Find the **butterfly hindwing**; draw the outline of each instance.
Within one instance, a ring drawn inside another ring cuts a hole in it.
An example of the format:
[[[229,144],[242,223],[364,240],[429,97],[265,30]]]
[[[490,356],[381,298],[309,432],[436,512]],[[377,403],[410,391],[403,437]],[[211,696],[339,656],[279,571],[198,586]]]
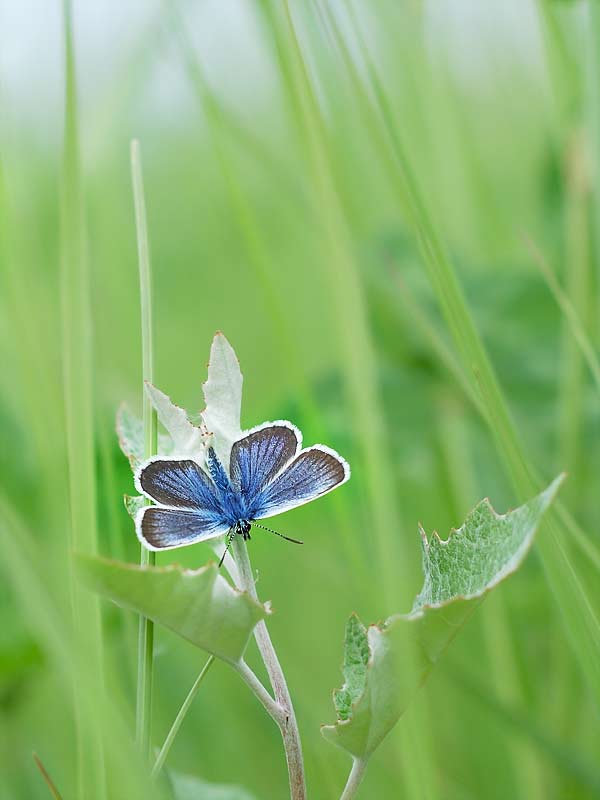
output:
[[[159,550],[175,548],[214,538],[223,534],[228,530],[228,525],[224,523],[221,516],[211,512],[194,511],[148,506],[139,511],[136,517],[136,531],[139,539],[149,550]]]
[[[233,444],[230,460],[230,470],[232,483],[249,504],[278,474],[297,454],[301,445],[301,435],[299,430],[289,422],[282,421],[263,425],[247,434]]]
[[[300,452],[296,458],[256,496],[251,507],[251,517],[257,519],[272,516],[306,503],[330,491],[345,482],[350,476],[349,464],[334,451],[321,445],[317,445]]]

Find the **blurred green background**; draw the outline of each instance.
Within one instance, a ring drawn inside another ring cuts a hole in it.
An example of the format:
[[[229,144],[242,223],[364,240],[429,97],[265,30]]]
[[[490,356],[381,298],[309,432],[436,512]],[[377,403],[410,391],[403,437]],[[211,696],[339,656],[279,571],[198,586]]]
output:
[[[445,536],[484,495],[502,512],[523,497],[501,454],[493,412],[456,334],[465,320],[443,304],[449,288],[432,280],[423,255],[432,236],[443,243],[516,424],[520,449],[545,481],[564,469],[570,474],[561,496],[582,529],[583,548],[559,528],[581,596],[592,617],[598,610],[598,474],[598,392],[576,342],[578,328],[597,344],[600,115],[600,4],[523,0],[478,4],[462,0],[232,2],[96,4],[74,0],[73,29],[78,106],[70,116],[80,139],[63,135],[65,89],[63,11],[58,2],[6,2],[1,12],[0,360],[0,797],[17,800],[50,797],[30,755],[36,750],[66,799],[76,797],[76,729],[81,710],[67,673],[74,653],[70,637],[69,507],[79,502],[103,553],[137,562],[138,544],[121,499],[133,483],[114,433],[114,413],[123,400],[141,412],[140,305],[128,144],[135,136],[141,143],[154,283],[156,383],[178,403],[199,413],[211,337],[222,329],[236,350],[244,376],[243,425],[288,417],[302,429],[306,443],[326,442],[350,460],[353,480],[336,493],[273,522],[279,531],[306,540],[302,549],[257,532],[250,545],[260,596],[275,605],[270,627],[293,696],[303,738],[310,798],[338,797],[350,760],[319,737],[319,724],[335,720],[330,691],[340,684],[344,623],[353,610],[367,623],[408,609],[421,584],[419,523]],[[598,639],[598,629],[571,629],[560,594],[534,548],[523,569],[480,608],[403,719],[371,761],[361,798],[600,798],[598,691],[586,653]],[[168,766],[215,783],[238,783],[265,800],[286,797],[286,769],[277,729],[231,670],[214,665],[173,747]],[[159,747],[205,655],[165,631],[157,631],[153,743]],[[126,725],[108,734],[125,749],[135,700],[135,617],[101,602],[108,693],[117,698]],[[539,256],[558,281],[579,323],[562,314],[539,267]],[[158,558],[197,567],[212,557],[209,547],[199,545]],[[421,201],[404,203],[407,163]],[[107,790],[110,798],[132,797],[118,782]]]

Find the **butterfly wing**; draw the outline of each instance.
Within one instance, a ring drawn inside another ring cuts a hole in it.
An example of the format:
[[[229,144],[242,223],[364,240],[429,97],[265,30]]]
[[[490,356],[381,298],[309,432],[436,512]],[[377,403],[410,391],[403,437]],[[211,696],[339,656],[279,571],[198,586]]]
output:
[[[139,540],[147,548],[154,551],[171,549],[215,538],[227,532],[229,525],[223,522],[221,515],[217,516],[211,512],[193,511],[152,506],[147,506],[139,511],[136,516],[136,532]]]
[[[248,432],[233,444],[230,459],[230,471],[232,484],[248,502],[257,496],[297,454],[301,446],[301,433],[293,424],[286,421],[279,421],[264,424]]]
[[[327,493],[348,480],[350,476],[350,468],[347,462],[336,452],[322,445],[316,445],[302,451],[269,483],[256,495],[252,502],[249,517],[253,519],[266,518],[307,503]]]
[[[136,489],[160,505],[142,508],[136,516],[136,532],[141,542],[151,550],[170,549],[217,537],[228,531],[229,525],[225,519],[214,484],[198,463],[188,459],[168,459],[156,457],[142,464],[135,475]]]

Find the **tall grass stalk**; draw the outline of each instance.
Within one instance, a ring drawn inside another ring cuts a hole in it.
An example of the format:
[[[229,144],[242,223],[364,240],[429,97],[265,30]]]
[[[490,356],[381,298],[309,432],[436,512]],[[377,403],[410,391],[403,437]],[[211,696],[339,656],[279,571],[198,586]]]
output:
[[[537,245],[528,239],[527,244],[533,260],[540,271],[559,307],[567,324],[570,335],[578,347],[586,363],[599,394],[600,394],[600,360],[586,331],[579,313],[567,293],[563,290],[552,269]],[[581,247],[581,241],[576,246]]]
[[[588,328],[588,299],[590,286],[589,273],[589,237],[588,216],[589,212],[587,151],[582,136],[578,134],[573,136],[569,143],[565,157],[566,189],[565,230],[565,261],[566,271],[565,280],[566,294],[584,331]],[[565,317],[563,326],[560,435],[561,468],[569,471],[572,479],[567,495],[577,508],[579,498],[577,490],[580,485],[580,472],[583,467],[581,453],[584,413],[584,368],[580,346],[574,334],[572,319]]]
[[[67,0],[63,4],[65,71],[64,147],[61,180],[61,211],[60,220],[63,378],[68,461],[71,546],[73,550],[94,553],[97,547],[95,449],[94,432],[92,322],[89,267],[88,263],[79,149],[75,62],[71,3]],[[76,635],[75,656],[77,667],[74,689],[78,732],[78,787],[80,796],[92,799],[106,797],[104,751],[100,726],[94,716],[86,712],[91,706],[84,694],[93,687],[97,702],[103,703],[101,626],[98,599],[79,586],[74,577],[70,586]],[[96,681],[91,683],[82,677],[89,668],[90,662],[97,666]]]
[[[154,379],[153,333],[152,316],[152,286],[146,213],[143,184],[141,157],[139,144],[135,139],[131,144],[131,166],[137,238],[140,287],[141,316],[142,365],[143,381],[153,383]],[[136,740],[144,757],[149,757],[151,743],[154,625],[151,620],[141,617],[139,622],[136,715]],[[144,456],[148,458],[157,452],[157,416],[147,393],[143,390]],[[142,566],[155,565],[155,554],[141,545],[140,562]]]
[[[471,374],[488,412],[487,417],[491,432],[518,498],[522,500],[536,491],[541,483],[529,464],[484,345],[477,330],[457,277],[431,219],[402,142],[391,106],[354,15],[354,28],[367,71],[368,80],[375,100],[375,106],[368,105],[384,125],[395,160],[395,168],[389,175],[410,225],[416,236],[427,272],[466,370]],[[558,603],[572,647],[579,658],[580,668],[587,678],[600,704],[600,621],[563,538],[563,526],[569,519],[563,514],[559,523],[556,512],[551,512],[546,523],[548,535],[540,537],[538,547],[553,594]],[[579,530],[577,526],[567,524],[573,540],[585,553],[594,552],[596,548]]]
[[[587,83],[587,105],[588,115],[586,121],[589,127],[592,175],[592,230],[596,259],[597,310],[600,309],[600,296],[598,292],[600,268],[600,259],[598,255],[600,251],[600,0],[588,0],[587,7],[588,16],[586,28],[588,49],[587,69],[586,73]],[[595,333],[599,334],[600,326],[597,326]]]
[[[321,112],[290,4],[286,1],[281,10],[269,3],[269,21],[274,33],[282,74],[309,165],[319,215],[323,217],[323,250],[334,301],[345,374],[353,414],[359,425],[358,435],[365,471],[382,591],[381,599],[388,610],[408,606],[411,589],[410,574],[410,550],[400,546],[402,525],[397,505],[378,375],[375,366],[377,362],[376,351],[369,324],[364,291],[355,257],[345,209],[337,190],[334,164],[326,124]],[[425,732],[427,722],[420,707],[409,722],[405,721],[399,730],[401,773],[405,797],[432,798],[436,796],[435,777],[431,771],[420,769],[420,762],[430,761]],[[413,667],[411,653],[406,653],[404,669],[409,672]]]

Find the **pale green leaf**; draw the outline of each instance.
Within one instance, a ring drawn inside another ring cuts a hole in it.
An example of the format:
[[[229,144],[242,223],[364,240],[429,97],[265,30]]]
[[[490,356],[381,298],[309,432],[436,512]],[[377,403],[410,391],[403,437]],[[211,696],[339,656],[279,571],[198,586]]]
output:
[[[337,724],[322,727],[323,736],[358,758],[368,757],[397,722],[417,690],[466,620],[483,597],[519,566],[531,544],[542,516],[555,496],[564,476],[559,476],[545,491],[522,506],[504,515],[497,515],[486,500],[477,505],[458,530],[453,530],[445,542],[434,533],[429,540],[423,535],[424,584],[409,615],[393,615],[382,625],[372,625],[366,631],[356,617],[351,617],[347,626],[344,668],[345,685],[333,695],[338,717]],[[364,649],[366,643],[368,651],[366,664]]]
[[[339,719],[346,719],[350,717],[354,703],[359,699],[364,687],[369,656],[369,649],[367,637],[367,629],[360,621],[356,614],[352,614],[348,621],[346,628],[344,648],[344,664],[342,670],[345,681],[344,685],[341,689],[334,692],[334,703]]]
[[[170,772],[169,774],[174,800],[255,800],[255,796],[241,786],[209,783],[197,777]]]
[[[142,567],[97,557],[77,555],[79,574],[88,586],[121,606],[135,611],[173,631],[197,646],[228,662],[238,662],[242,656],[254,626],[270,612],[268,606],[256,602],[247,594],[231,587],[213,563],[194,571],[185,569],[178,565],[163,567]]]
[[[140,509],[147,505],[148,501],[144,496],[140,495],[131,496],[129,495],[124,495],[123,498],[126,509],[129,515],[134,519]]]
[[[172,440],[172,453],[178,456],[188,456],[202,464],[204,458],[204,436],[202,430],[191,423],[185,410],[171,402],[169,397],[152,384],[146,381],[145,388],[156,411],[159,420],[169,434]]]
[[[122,404],[117,412],[116,427],[120,448],[129,461],[134,471],[137,466],[144,458],[144,431],[142,419],[131,412],[126,404]],[[158,438],[158,455],[169,455],[173,449],[173,441],[170,435],[160,434]]]
[[[206,408],[202,413],[203,421],[209,433],[213,433],[215,450],[227,470],[232,443],[241,436],[241,425],[240,421],[243,378],[235,352],[224,335],[217,331],[212,343],[208,368],[208,378],[203,387]]]

